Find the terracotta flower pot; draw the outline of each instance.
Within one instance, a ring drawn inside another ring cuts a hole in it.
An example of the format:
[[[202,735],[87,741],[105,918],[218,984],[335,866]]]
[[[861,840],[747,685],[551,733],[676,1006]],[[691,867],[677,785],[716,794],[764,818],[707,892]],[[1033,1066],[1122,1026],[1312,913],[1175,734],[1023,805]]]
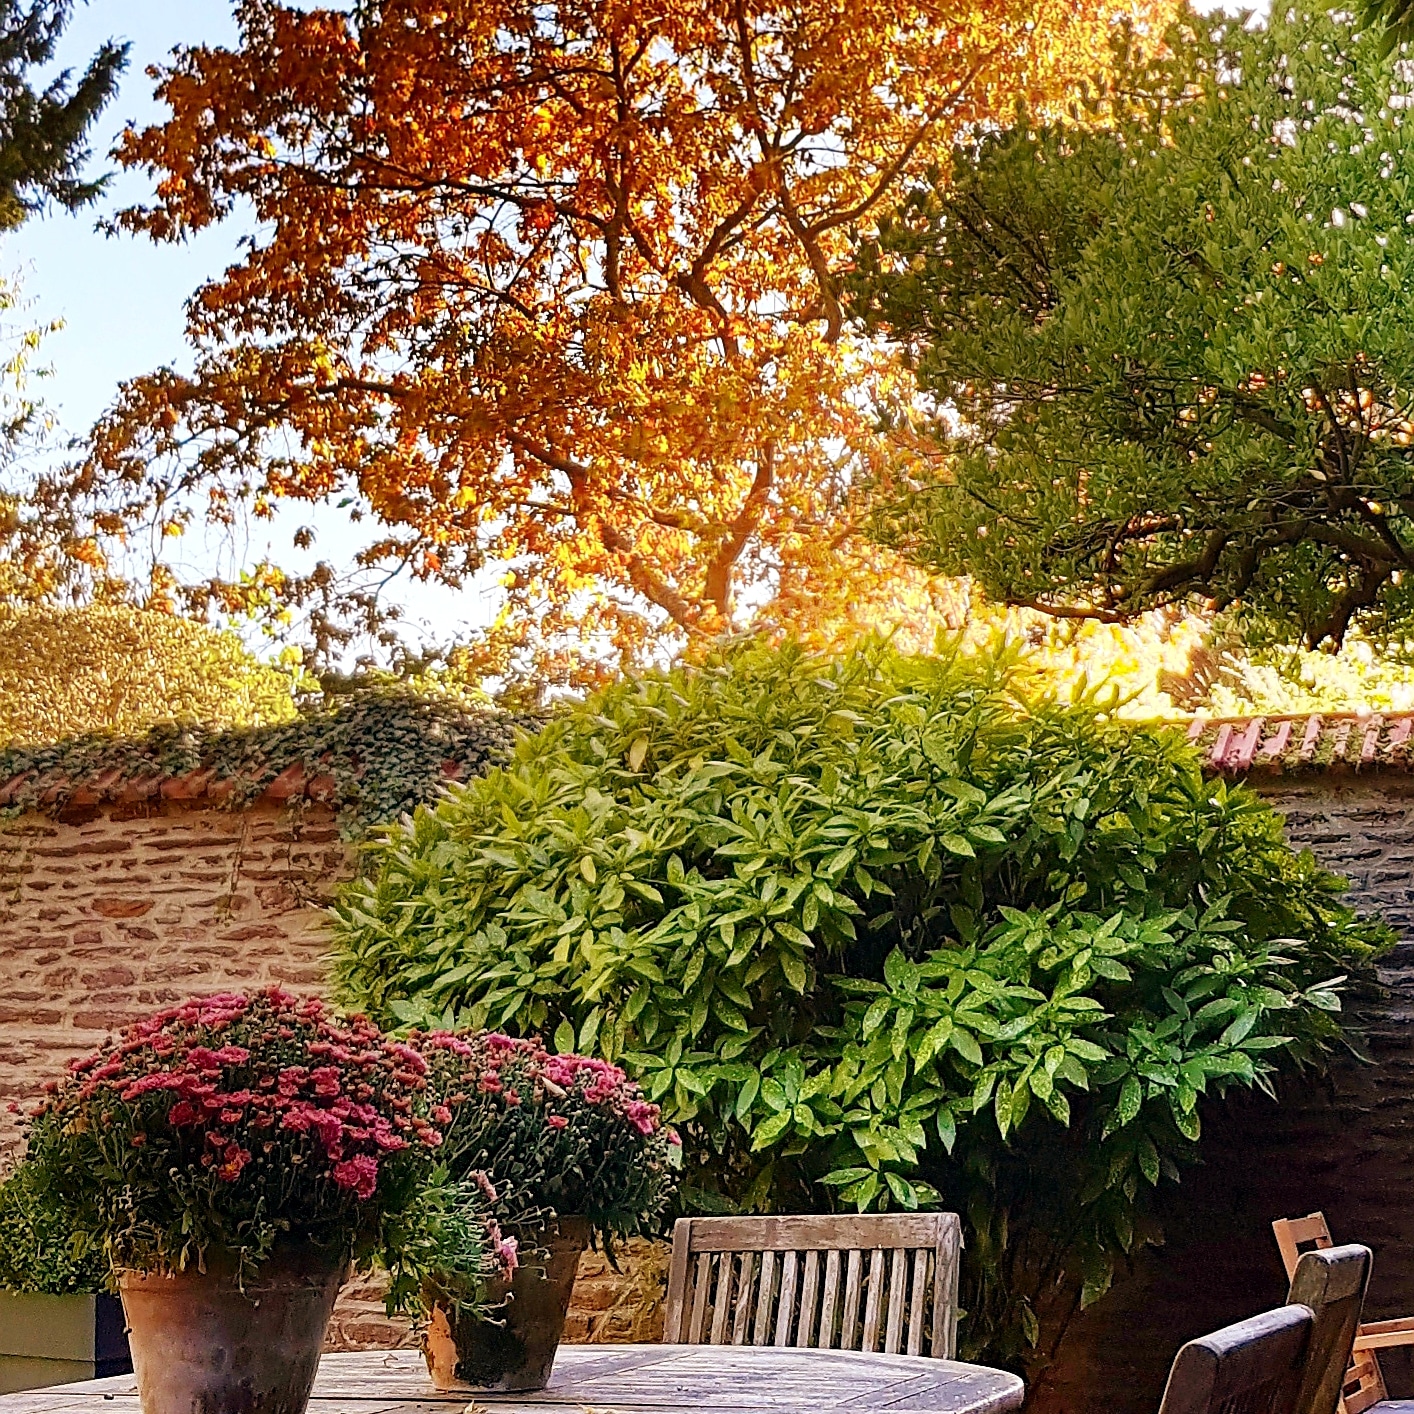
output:
[[[485,1299],[493,1309],[486,1319],[458,1313],[454,1303],[432,1283],[423,1291],[430,1312],[423,1338],[424,1355],[433,1384],[444,1390],[520,1391],[542,1389],[547,1385],[567,1313],[579,1259],[591,1233],[587,1220],[565,1216],[527,1248],[524,1258],[511,1277],[492,1283]]]
[[[347,1258],[302,1245],[277,1250],[241,1287],[232,1260],[209,1259],[205,1273],[193,1269],[169,1275],[135,1272],[120,1273],[120,1287],[143,1414],[304,1414],[333,1306],[348,1267]]]

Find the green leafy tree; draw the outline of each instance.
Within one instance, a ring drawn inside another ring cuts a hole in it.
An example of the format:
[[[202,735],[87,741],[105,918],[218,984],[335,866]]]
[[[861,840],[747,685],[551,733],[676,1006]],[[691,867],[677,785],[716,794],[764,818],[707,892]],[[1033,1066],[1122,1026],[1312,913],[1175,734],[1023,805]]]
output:
[[[1195,1148],[1202,1100],[1317,1060],[1338,1037],[1339,983],[1387,937],[1339,905],[1340,883],[1283,844],[1279,817],[1246,790],[1204,781],[1196,757],[1175,732],[1124,726],[1087,699],[1068,705],[1030,694],[1016,661],[1002,656],[909,659],[873,645],[837,662],[748,643],[697,670],[623,682],[571,708],[520,745],[512,762],[388,831],[336,908],[337,972],[342,994],[392,1024],[499,1026],[621,1062],[683,1130],[688,1204],[708,1210],[919,1205],[941,1199],[969,1216],[966,1349],[1013,1359],[1070,1309],[1037,1307],[1044,1292],[1073,1304],[1100,1295],[1120,1254],[1153,1235],[1152,1192]]]
[[[110,41],[101,46],[77,81],[67,69],[35,89],[31,82],[32,71],[52,63],[60,37],[72,14],[72,0],[0,0],[0,231],[15,228],[50,200],[71,211],[91,203],[102,190],[104,178],[85,178],[82,170],[90,155],[88,138],[94,121],[114,93],[127,60],[128,46]]]
[[[1133,69],[1118,85],[1128,108],[1110,132],[1021,128],[959,152],[951,179],[914,191],[875,240],[860,247],[854,282],[855,309],[868,328],[902,343],[932,417],[926,455],[881,493],[880,536],[941,571],[974,575],[995,598],[1116,622],[1148,609],[1197,599],[1237,610],[1251,632],[1275,641],[1338,646],[1350,628],[1404,637],[1414,619],[1414,148],[1407,117],[1414,95],[1409,63],[1334,14],[1282,6],[1266,26],[1188,18],[1170,34],[1169,59]],[[916,409],[892,409],[901,427]]]

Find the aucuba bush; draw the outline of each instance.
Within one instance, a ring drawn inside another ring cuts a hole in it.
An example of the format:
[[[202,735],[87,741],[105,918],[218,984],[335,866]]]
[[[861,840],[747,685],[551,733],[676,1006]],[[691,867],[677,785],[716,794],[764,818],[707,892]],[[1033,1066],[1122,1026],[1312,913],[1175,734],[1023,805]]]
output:
[[[357,1259],[380,1255],[406,1286],[416,1281],[410,1266],[440,1260],[447,1242],[479,1272],[494,1270],[472,1184],[449,1192],[436,1158],[444,1137],[431,1119],[425,1060],[414,1048],[386,1036],[366,1018],[337,1019],[318,1001],[271,988],[249,995],[231,993],[190,1000],[135,1024],[91,1056],[76,1062],[31,1116],[22,1174],[64,1219],[76,1252],[95,1250],[115,1269],[174,1270],[202,1262],[213,1249],[235,1255],[247,1269],[256,1265],[281,1241],[307,1242]]]
[[[1340,1038],[1340,987],[1389,937],[1339,903],[1342,883],[1284,844],[1279,817],[1247,789],[1207,780],[1179,732],[1116,721],[1094,695],[1061,702],[1036,691],[1009,652],[910,658],[871,644],[838,661],[749,642],[701,666],[620,683],[567,710],[498,769],[385,833],[337,907],[342,989],[385,1021],[542,1031],[623,1065],[684,1132],[688,1203],[710,1209],[947,1203],[969,1218],[966,1347],[1004,1360],[1036,1341],[1040,1291],[1095,1298],[1108,1286],[1116,1258],[1153,1233],[1151,1194],[1197,1151],[1202,1102],[1237,1086],[1273,1090],[1279,1074],[1319,1061]]]
[[[533,1221],[548,1214],[585,1217],[597,1234],[609,1239],[656,1231],[672,1193],[681,1148],[677,1134],[662,1123],[660,1107],[648,1101],[621,1068],[594,1057],[550,1053],[539,1041],[483,1032],[460,1035],[438,1032],[407,1037],[427,1062],[433,1119],[445,1132],[445,1162],[453,1177],[465,1180],[484,1172],[493,1184],[499,1219],[512,1228],[523,1214]]]

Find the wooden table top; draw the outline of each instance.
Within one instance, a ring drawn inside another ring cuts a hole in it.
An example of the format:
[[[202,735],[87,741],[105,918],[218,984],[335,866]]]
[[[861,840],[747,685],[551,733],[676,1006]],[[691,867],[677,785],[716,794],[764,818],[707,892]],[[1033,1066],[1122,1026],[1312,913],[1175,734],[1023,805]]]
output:
[[[449,1414],[449,1407],[471,1414],[568,1414],[567,1406],[580,1414],[634,1414],[638,1411],[712,1411],[716,1414],[817,1414],[825,1410],[894,1411],[898,1414],[997,1414],[1021,1406],[1023,1381],[1007,1372],[954,1361],[830,1350],[678,1345],[568,1345],[560,1348],[549,1388],[518,1396],[439,1392],[430,1385],[420,1354],[410,1351],[333,1354],[322,1359],[308,1414]],[[0,1414],[141,1414],[132,1375],[66,1385],[0,1397]]]

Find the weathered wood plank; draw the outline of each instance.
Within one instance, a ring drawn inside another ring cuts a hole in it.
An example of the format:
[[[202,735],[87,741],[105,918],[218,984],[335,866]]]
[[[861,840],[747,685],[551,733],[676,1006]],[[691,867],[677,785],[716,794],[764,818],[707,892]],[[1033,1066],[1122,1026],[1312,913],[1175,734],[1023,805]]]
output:
[[[835,1317],[839,1294],[841,1255],[836,1249],[826,1253],[824,1282],[819,1319],[817,1345],[821,1348],[831,1348],[835,1342]]]
[[[914,1252],[911,1294],[908,1322],[907,1354],[911,1356],[921,1355],[927,1287],[926,1283],[930,1256],[926,1250],[920,1249]]]
[[[718,1259],[718,1275],[709,1340],[712,1345],[720,1345],[726,1341],[732,1294],[735,1260],[732,1253],[723,1253]]]
[[[812,1249],[805,1256],[796,1344],[803,1347],[810,1347],[817,1344],[815,1329],[815,1313],[818,1296],[818,1287],[820,1271],[820,1252]]]
[[[756,1254],[752,1252],[744,1252],[741,1258],[741,1267],[738,1285],[737,1305],[732,1332],[732,1344],[738,1346],[745,1344],[749,1328],[750,1317],[752,1308],[753,1278]]]
[[[930,1353],[935,1358],[954,1358],[956,1350],[960,1263],[962,1240],[960,1221],[955,1214],[947,1214],[951,1220],[941,1228],[934,1259],[932,1339]]]
[[[862,1253],[856,1249],[849,1252],[848,1257],[845,1293],[840,1339],[840,1347],[844,1349],[856,1348],[856,1334],[859,1325],[861,1290]]]
[[[690,1322],[686,1338],[687,1344],[697,1344],[701,1342],[711,1275],[712,1255],[704,1253],[697,1258]]]
[[[762,1346],[766,1344],[769,1332],[771,1304],[773,1293],[776,1257],[775,1252],[769,1250],[762,1254],[761,1274],[757,1301],[753,1345]]]
[[[689,1258],[688,1235],[691,1228],[691,1219],[678,1219],[674,1228],[674,1239],[670,1263],[668,1286],[665,1308],[665,1342],[676,1343],[681,1340],[684,1315]]]
[[[788,1250],[783,1259],[781,1290],[778,1304],[774,1345],[779,1348],[791,1346],[795,1300],[797,1285],[798,1253]]]
[[[907,1253],[902,1249],[895,1248],[891,1254],[888,1309],[884,1345],[884,1352],[888,1354],[898,1354],[901,1347],[907,1265]]]
[[[884,1250],[876,1250],[870,1253],[870,1261],[863,1331],[860,1348],[866,1352],[873,1352],[877,1348],[882,1301],[883,1278],[886,1256]]]
[[[864,1249],[933,1247],[937,1242],[940,1220],[957,1221],[955,1214],[937,1213],[929,1214],[847,1215],[798,1215],[743,1218],[729,1217],[691,1219],[691,1251],[757,1250],[798,1251],[859,1248]]]

